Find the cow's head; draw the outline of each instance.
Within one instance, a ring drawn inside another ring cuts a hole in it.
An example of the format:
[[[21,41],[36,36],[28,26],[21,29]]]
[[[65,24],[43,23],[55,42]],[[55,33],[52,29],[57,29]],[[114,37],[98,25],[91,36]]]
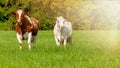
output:
[[[57,25],[60,29],[63,28],[65,19],[61,16],[60,16],[56,18],[56,23]]]
[[[22,21],[24,17],[25,14],[26,16],[27,12],[25,12],[22,10],[17,10],[16,12],[12,12],[13,16],[14,14],[16,18],[16,22],[20,25],[22,25],[23,22]]]

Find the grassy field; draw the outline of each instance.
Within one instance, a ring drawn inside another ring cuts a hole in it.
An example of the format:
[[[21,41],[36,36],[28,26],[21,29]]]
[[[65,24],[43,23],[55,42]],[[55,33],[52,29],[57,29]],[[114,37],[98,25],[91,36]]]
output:
[[[23,41],[23,51],[19,50],[18,42],[16,36],[15,31],[0,31],[0,68],[120,68],[120,31],[74,31],[73,34],[73,44],[71,47],[68,43],[66,48],[62,47],[64,46],[56,47],[52,31],[39,31],[39,33],[37,43],[37,47],[32,49],[33,50],[29,51],[27,45],[26,41]]]

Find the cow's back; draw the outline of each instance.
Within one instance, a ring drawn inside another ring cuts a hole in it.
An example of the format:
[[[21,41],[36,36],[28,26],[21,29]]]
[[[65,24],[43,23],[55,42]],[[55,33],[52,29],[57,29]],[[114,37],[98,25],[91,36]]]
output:
[[[70,22],[66,22],[65,21],[64,26],[61,31],[61,35],[64,37],[70,37],[72,34],[72,27]]]
[[[39,25],[40,27],[39,23],[40,22],[36,19],[32,17],[31,16],[31,20],[33,24],[32,35],[37,35],[37,33],[39,29]]]

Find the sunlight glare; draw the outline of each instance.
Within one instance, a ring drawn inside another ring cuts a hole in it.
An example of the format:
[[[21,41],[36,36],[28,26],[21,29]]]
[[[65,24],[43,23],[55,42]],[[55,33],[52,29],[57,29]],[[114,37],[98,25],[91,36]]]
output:
[[[120,15],[119,17],[120,9],[120,1],[118,0],[107,0],[103,1],[94,1],[98,3],[100,8],[102,8],[100,10],[104,11],[101,13],[105,15],[102,16],[107,17],[110,19],[106,22],[109,23],[109,20],[113,21],[112,22],[112,28],[111,26],[112,31],[111,29],[108,37],[108,41],[111,46],[115,47],[117,44],[117,42],[118,38],[117,40],[118,32],[118,25],[120,22]],[[111,16],[113,18],[110,18]]]
[[[115,17],[113,20],[112,30],[110,30],[110,32],[108,40],[110,45],[114,47],[117,45],[117,40],[118,40],[117,38],[118,30],[117,31],[118,27],[117,26],[119,22],[118,18],[119,19],[118,15],[120,11],[120,1],[118,0],[114,0],[116,1],[103,1],[103,5],[104,5],[110,8],[104,9],[107,10],[108,14],[106,13],[108,17],[109,15]],[[115,18],[116,18],[116,19],[115,20]]]

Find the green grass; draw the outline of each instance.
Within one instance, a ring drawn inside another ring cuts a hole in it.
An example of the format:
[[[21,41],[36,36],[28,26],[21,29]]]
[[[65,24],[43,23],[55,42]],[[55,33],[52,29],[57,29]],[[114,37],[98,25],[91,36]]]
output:
[[[23,41],[23,50],[20,50],[19,47],[15,32],[16,31],[0,31],[0,68],[120,68],[120,31],[116,31],[116,33],[115,35],[115,31],[74,31],[73,34],[73,44],[71,47],[68,43],[66,48],[62,47],[64,46],[56,47],[55,42],[52,31],[39,31],[39,33],[37,41],[37,47],[32,49],[30,52],[29,49],[28,49],[26,41]]]

